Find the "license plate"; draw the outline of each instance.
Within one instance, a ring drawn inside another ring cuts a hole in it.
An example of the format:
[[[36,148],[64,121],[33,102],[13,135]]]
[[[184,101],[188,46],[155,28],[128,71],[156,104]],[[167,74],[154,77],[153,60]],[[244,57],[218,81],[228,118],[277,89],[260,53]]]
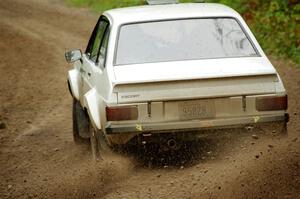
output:
[[[179,102],[178,106],[179,110],[179,116],[181,120],[201,119],[215,118],[215,108],[214,101],[212,100],[195,100],[193,101],[187,101]]]

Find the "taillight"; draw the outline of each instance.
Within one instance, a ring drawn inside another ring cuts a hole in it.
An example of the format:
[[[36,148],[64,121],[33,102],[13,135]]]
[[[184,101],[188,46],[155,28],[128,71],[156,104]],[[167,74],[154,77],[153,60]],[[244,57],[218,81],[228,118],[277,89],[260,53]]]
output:
[[[123,106],[119,107],[106,107],[106,113],[107,121],[115,121],[132,120],[137,120],[138,118],[138,110],[137,106]]]
[[[268,111],[283,110],[287,110],[288,106],[288,99],[287,95],[283,95],[285,96],[272,96],[260,97],[256,98],[256,109],[259,111]]]

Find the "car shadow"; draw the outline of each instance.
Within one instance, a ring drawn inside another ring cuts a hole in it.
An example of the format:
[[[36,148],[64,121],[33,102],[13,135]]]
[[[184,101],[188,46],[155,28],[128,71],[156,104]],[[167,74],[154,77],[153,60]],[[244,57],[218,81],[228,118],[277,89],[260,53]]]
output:
[[[216,161],[219,159],[224,158],[224,148],[225,148],[239,141],[241,138],[246,136],[249,137],[249,134],[241,133],[234,134],[230,133],[225,134],[216,136],[209,136],[200,138],[196,140],[183,143],[179,150],[169,150],[167,151],[161,150],[161,146],[157,144],[151,144],[140,146],[127,146],[123,148],[118,150],[119,153],[127,155],[135,161],[137,166],[140,167],[153,169],[154,168],[158,169],[165,168],[176,169],[181,168],[187,168],[191,167],[200,163],[204,163],[210,161]]]

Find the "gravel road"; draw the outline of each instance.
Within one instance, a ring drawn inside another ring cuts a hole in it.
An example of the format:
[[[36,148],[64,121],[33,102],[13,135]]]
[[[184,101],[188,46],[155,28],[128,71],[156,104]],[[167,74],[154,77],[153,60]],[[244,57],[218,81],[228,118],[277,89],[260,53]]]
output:
[[[282,137],[269,132],[241,132],[234,135],[226,134],[215,139],[207,138],[194,146],[190,146],[180,154],[172,154],[172,158],[168,156],[139,158],[133,151],[126,155],[117,154],[105,162],[95,163],[91,161],[91,153],[87,145],[74,145],[71,134],[71,112],[72,100],[68,92],[66,81],[66,74],[69,68],[64,59],[64,52],[69,49],[78,48],[84,49],[98,16],[84,9],[69,8],[59,0],[0,0],[0,119],[0,198],[161,198],[300,198],[300,69],[287,61],[272,59],[281,75],[289,94],[289,112],[291,117],[288,136]],[[255,133],[257,136],[255,140],[251,135]]]

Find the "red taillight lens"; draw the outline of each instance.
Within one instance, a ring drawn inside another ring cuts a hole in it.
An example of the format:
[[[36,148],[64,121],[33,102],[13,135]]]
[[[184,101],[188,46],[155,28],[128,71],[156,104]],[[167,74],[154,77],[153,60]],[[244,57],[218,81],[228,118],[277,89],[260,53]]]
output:
[[[260,97],[256,98],[256,109],[259,111],[268,111],[283,110],[287,110],[288,106],[288,99],[287,95],[283,96],[274,96]]]
[[[138,110],[137,106],[125,106],[121,107],[106,107],[106,111],[107,121],[114,121],[131,120],[137,120],[138,116]]]

